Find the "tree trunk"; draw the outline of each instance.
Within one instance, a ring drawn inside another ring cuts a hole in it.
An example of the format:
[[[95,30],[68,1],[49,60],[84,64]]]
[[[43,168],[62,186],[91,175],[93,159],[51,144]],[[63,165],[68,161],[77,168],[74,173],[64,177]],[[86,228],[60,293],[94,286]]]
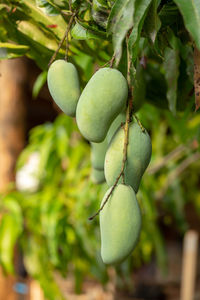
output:
[[[6,193],[10,184],[15,180],[15,168],[16,160],[21,150],[23,149],[25,141],[25,127],[24,125],[25,121],[24,94],[24,85],[26,78],[26,61],[23,59],[14,59],[10,60],[2,60],[0,63],[0,193]],[[17,296],[13,289],[13,286],[16,280],[11,276],[5,278],[1,269],[0,272],[0,299],[5,300],[16,300]]]

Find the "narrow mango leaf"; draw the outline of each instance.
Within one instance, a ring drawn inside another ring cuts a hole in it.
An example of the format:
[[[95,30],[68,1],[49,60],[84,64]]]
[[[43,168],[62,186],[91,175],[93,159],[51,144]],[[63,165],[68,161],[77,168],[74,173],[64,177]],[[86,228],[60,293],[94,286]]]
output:
[[[0,262],[4,269],[7,273],[14,273],[14,263],[13,259],[14,253],[14,248],[16,241],[22,230],[22,224],[18,222],[18,218],[14,217],[16,216],[12,214],[4,214],[1,220],[0,227]]]
[[[94,39],[99,39],[100,37],[91,31],[85,28],[78,23],[77,22],[73,28],[72,27],[71,34],[74,39],[81,40]]]
[[[0,15],[2,15],[6,13],[6,11],[8,11],[10,9],[8,5],[4,4],[0,4]]]
[[[24,45],[19,45],[8,43],[1,43],[0,41],[0,59],[7,59],[19,57],[25,55],[29,49],[29,47]]]
[[[112,32],[114,31],[116,25],[120,20],[124,10],[126,6],[130,0],[124,0],[126,1],[120,0],[116,0],[114,5],[113,6],[111,10],[111,12],[109,16],[107,28],[107,31],[111,33]]]
[[[143,25],[149,6],[151,2],[151,0],[136,0],[135,5],[134,15],[133,22],[133,28],[129,38],[128,45],[129,52],[133,63],[134,63],[137,57],[137,56],[139,45],[140,36]]]
[[[49,37],[35,24],[31,22],[27,21],[22,21],[18,23],[17,27],[19,31],[30,38],[34,41],[53,51],[54,51],[57,49],[58,45],[56,41],[50,35]]]
[[[68,5],[68,0],[50,0],[52,1],[48,0],[49,3],[53,4],[62,8],[65,7],[65,9]]]
[[[109,16],[107,29],[109,33],[113,33],[112,38],[113,38],[113,42],[115,57],[116,64],[118,65],[119,62],[122,54],[122,44],[126,35],[128,31],[133,25],[133,18],[134,6],[135,0],[131,0],[125,1],[121,0],[117,0],[114,5]]]
[[[42,71],[44,72],[41,72],[35,81],[34,85],[33,86],[32,94],[33,98],[37,98],[40,91],[44,85],[47,79],[47,71]]]
[[[42,0],[36,0],[36,6],[40,8],[46,15],[50,16],[54,16],[59,15],[59,11],[50,1]]]
[[[195,95],[196,111],[199,109],[200,105],[200,52],[195,46],[194,53],[194,79]]]
[[[35,4],[35,0],[23,0],[24,3],[28,9],[27,8],[27,13],[33,20],[37,20],[37,22],[43,24],[43,26],[44,26],[50,30],[60,39],[63,37],[66,30],[67,23],[66,25],[66,23],[61,15],[57,16],[48,16],[41,11]]]
[[[165,77],[167,84],[167,96],[169,108],[172,112],[174,114],[176,114],[177,91],[177,87],[179,74],[179,67],[180,61],[179,54],[178,50],[169,48],[167,47],[164,54],[164,60],[163,67],[165,71]]]
[[[100,29],[95,26],[90,26],[88,23],[80,21],[81,20],[76,19],[77,23],[78,23],[83,27],[91,32],[97,36],[105,39],[107,38],[106,32],[102,30],[98,30]]]
[[[145,18],[144,26],[145,32],[153,44],[155,42],[157,34],[161,26],[161,22],[158,15],[157,10],[159,3],[160,5],[160,0],[153,0],[149,8],[146,19]]]
[[[199,0],[174,0],[174,1],[177,5],[182,15],[184,20],[185,26],[191,35],[195,42],[198,49],[200,50],[200,4]]]
[[[141,108],[145,101],[146,97],[146,84],[145,80],[144,75],[145,70],[144,69],[140,62],[138,62],[137,65],[136,71],[136,75],[134,79],[133,92],[133,106],[134,112],[136,112]]]

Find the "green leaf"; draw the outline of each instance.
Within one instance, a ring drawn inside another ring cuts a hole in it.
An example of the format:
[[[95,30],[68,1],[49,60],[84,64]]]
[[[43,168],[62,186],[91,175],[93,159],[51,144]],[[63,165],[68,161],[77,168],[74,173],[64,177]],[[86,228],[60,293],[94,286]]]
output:
[[[138,61],[136,71],[136,75],[134,79],[133,88],[133,108],[134,112],[136,112],[141,108],[145,101],[146,91],[146,81],[145,83],[144,73],[145,71],[142,65]]]
[[[89,25],[87,22],[83,22],[78,19],[76,19],[76,22],[80,24],[81,26],[90,31],[97,36],[102,38],[107,39],[107,36],[105,31],[101,30],[96,26],[92,25],[94,26]]]
[[[133,63],[134,63],[137,57],[137,52],[138,54],[140,36],[145,18],[150,4],[151,2],[151,0],[136,0],[135,5],[134,15],[133,22],[133,29],[130,35],[128,43],[128,47],[131,58]]]
[[[60,39],[62,39],[64,35],[66,28],[67,24],[66,23],[61,15],[55,16],[49,16],[43,13],[35,4],[35,0],[23,0],[23,1],[27,8],[27,13],[31,18],[39,23],[41,23],[44,27],[48,28]],[[52,25],[55,25],[53,28]]]
[[[200,5],[199,0],[174,0],[174,1],[177,5],[183,17],[185,25],[187,29],[191,35],[195,42],[198,49],[200,50]]]
[[[0,41],[0,59],[7,59],[19,57],[25,55],[29,49],[29,47],[24,45],[19,45],[8,43],[1,43]]]
[[[179,73],[179,67],[180,61],[179,54],[178,50],[172,49],[167,47],[165,51],[163,67],[165,71],[165,77],[167,84],[168,88],[167,89],[167,96],[169,107],[173,114],[177,113],[176,112],[177,92],[177,88]]]
[[[54,16],[59,15],[59,10],[54,6],[56,5],[52,5],[49,1],[43,0],[36,0],[36,5],[46,14],[50,16]]]
[[[158,6],[160,2],[160,0],[153,0],[149,8],[144,24],[144,28],[145,32],[153,44],[155,42],[157,34],[161,26],[161,24],[157,11]]]
[[[12,213],[13,214],[7,213],[2,216],[1,220],[0,229],[0,262],[4,269],[7,273],[14,273],[14,260],[13,262],[14,254],[14,247],[18,238],[22,231],[22,219],[17,216],[19,215]]]
[[[122,44],[125,37],[128,31],[133,25],[133,18],[134,6],[135,0],[127,0],[125,1],[121,0],[117,0],[114,5],[109,16],[107,29],[108,31],[109,32],[113,34],[112,36],[114,49],[115,57],[116,64],[118,64],[120,60],[122,52]]]
[[[78,23],[77,22],[73,28],[72,27],[71,34],[74,39],[80,40],[95,39],[99,39],[100,37],[96,34],[90,30],[87,29],[82,26]]]
[[[24,21],[20,21],[17,26],[18,30],[29,38],[33,40],[33,41],[42,45],[48,49],[54,51],[57,49],[58,45],[54,38],[53,40],[51,35],[48,36],[42,29],[41,29],[35,24],[32,22]]]
[[[47,79],[47,71],[42,71],[44,72],[41,72],[35,81],[33,88],[32,93],[33,98],[37,98],[39,93],[41,89],[44,85]]]

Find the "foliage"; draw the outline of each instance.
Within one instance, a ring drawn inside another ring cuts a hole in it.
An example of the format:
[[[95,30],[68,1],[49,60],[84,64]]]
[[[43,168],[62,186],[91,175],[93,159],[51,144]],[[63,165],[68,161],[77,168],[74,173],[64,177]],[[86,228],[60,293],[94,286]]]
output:
[[[193,46],[200,50],[200,14],[198,1],[144,0],[122,0],[108,1],[100,0],[86,1],[73,0],[72,8],[77,14],[71,32],[69,50],[69,60],[77,66],[83,87],[95,69],[109,61],[114,53],[116,66],[126,77],[127,69],[127,47],[131,62],[131,82],[133,86],[141,85],[144,104],[137,115],[151,135],[153,147],[153,156],[151,166],[144,177],[138,196],[143,214],[143,226],[140,242],[133,254],[125,263],[118,267],[119,280],[127,279],[133,267],[138,267],[141,263],[149,261],[154,252],[161,267],[166,267],[166,256],[162,235],[158,226],[159,222],[168,229],[173,225],[182,234],[188,227],[184,211],[184,204],[191,201],[200,212],[200,194],[196,188],[198,184],[200,128],[200,115],[193,113],[195,105],[193,82]],[[17,239],[24,256],[24,262],[29,274],[39,280],[48,299],[63,299],[54,280],[54,272],[58,271],[64,275],[68,272],[75,274],[76,290],[80,291],[82,279],[87,274],[93,275],[104,283],[108,278],[107,271],[99,257],[99,235],[97,219],[91,224],[86,219],[98,209],[100,200],[106,188],[104,185],[97,187],[90,183],[90,156],[88,144],[80,138],[74,123],[65,116],[61,116],[52,124],[44,124],[31,131],[29,144],[23,152],[18,162],[19,170],[25,165],[31,153],[39,153],[40,160],[38,177],[40,184],[36,191],[14,191],[1,199],[1,208],[4,213],[0,230],[0,263],[8,273],[13,271],[13,249]],[[42,71],[33,89],[33,94],[36,98],[40,89],[45,82],[48,62],[57,48],[66,31],[70,16],[68,1],[64,0],[2,0],[0,6],[0,59],[11,58],[25,55],[35,61]],[[63,44],[56,58],[63,58],[66,51]],[[141,99],[139,93],[134,95],[134,101],[138,104]],[[5,239],[9,231],[9,239]]]
[[[92,275],[105,283],[108,277],[106,269],[100,258],[100,241],[98,221],[96,220],[91,223],[87,220],[92,213],[97,210],[106,188],[105,184],[98,187],[90,182],[90,155],[89,146],[80,137],[73,121],[62,114],[53,124],[47,124],[36,127],[31,131],[29,144],[22,153],[18,161],[18,169],[22,170],[29,160],[31,154],[39,153],[39,165],[38,172],[32,175],[39,179],[39,186],[33,191],[28,188],[21,191],[10,192],[7,196],[1,198],[1,210],[6,212],[2,218],[2,224],[0,228],[0,251],[1,263],[6,272],[13,272],[13,246],[18,238],[19,247],[23,254],[25,266],[29,274],[38,279],[46,294],[49,299],[54,299],[59,292],[53,280],[54,271],[59,271],[64,277],[69,271],[75,275],[76,291],[80,291],[82,279],[86,276]],[[149,224],[146,218],[140,246],[128,264],[134,264],[135,258],[137,262],[150,259],[151,253],[155,247],[154,242],[146,235],[145,223]],[[163,251],[161,238],[159,233],[153,233],[161,245],[161,252]],[[152,219],[151,223],[156,227],[156,219]],[[10,240],[4,241],[9,234]],[[141,256],[140,251],[144,252]],[[124,267],[122,265],[121,273]]]
[[[144,86],[147,86],[147,91],[151,88],[151,93],[147,93],[147,97],[155,98],[152,92],[161,96],[155,104],[167,106],[175,114],[177,109],[184,108],[190,100],[182,96],[187,94],[191,98],[193,60],[192,59],[192,43],[196,44],[197,48],[200,49],[200,38],[199,29],[200,15],[198,1],[160,1],[156,0],[102,1],[97,0],[91,1],[77,1],[72,2],[72,9],[78,10],[74,25],[71,31],[70,50],[70,60],[78,66],[82,75],[82,80],[86,81],[91,74],[86,71],[92,68],[93,63],[100,65],[104,64],[112,55],[112,40],[116,64],[126,76],[127,63],[125,58],[126,50],[124,39],[128,32],[128,47],[132,62],[131,69],[133,85],[138,83],[135,78],[136,66],[139,60],[145,70]],[[65,33],[70,16],[68,1],[32,0],[12,1],[3,0],[0,9],[0,42],[0,58],[7,58],[25,55],[35,60],[42,69],[46,70],[51,57]],[[163,82],[164,89],[162,93],[156,91],[155,81]],[[64,57],[65,45],[59,51],[58,58]],[[179,84],[184,78],[184,86]],[[162,101],[163,97],[168,101]],[[170,79],[170,74],[174,75]]]

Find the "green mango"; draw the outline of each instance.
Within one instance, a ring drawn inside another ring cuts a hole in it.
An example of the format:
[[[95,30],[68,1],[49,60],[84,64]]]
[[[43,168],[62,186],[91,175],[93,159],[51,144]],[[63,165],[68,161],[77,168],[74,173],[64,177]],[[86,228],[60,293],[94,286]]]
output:
[[[141,213],[136,197],[134,190],[129,186],[118,184],[109,198],[103,209],[100,213],[100,223],[101,245],[101,255],[102,259],[105,264],[115,264],[120,263],[127,258],[128,255],[130,255],[137,243],[140,234],[141,226]],[[112,186],[106,193],[102,201],[101,206],[110,192]]]
[[[90,141],[98,143],[102,142],[105,138],[109,128],[111,124],[118,114],[122,111],[125,106],[128,93],[128,88],[126,79],[123,76],[118,70],[110,68],[102,68],[95,73],[89,81],[83,91],[81,95],[77,106],[76,117],[78,127],[83,136]]]
[[[94,168],[92,168],[91,174],[91,178],[92,182],[96,184],[100,184],[104,182],[105,182],[105,178],[104,171],[102,170],[98,170]]]
[[[91,143],[91,161],[92,167],[98,170],[104,170],[104,164],[105,156],[107,149],[108,143],[106,137],[105,140],[103,142],[99,143]]]
[[[130,185],[134,189],[135,193],[137,193],[140,183],[142,176],[150,161],[152,149],[151,140],[146,130],[143,132],[139,125],[135,122],[132,122],[129,126],[129,139],[127,151],[127,160],[125,166],[125,184]],[[105,173],[105,177],[108,185],[111,186],[115,183],[116,179],[120,173],[122,165],[123,158],[124,138],[125,134],[124,132],[124,128],[119,128],[112,139],[106,152],[104,168]],[[123,182],[121,177],[119,182]]]
[[[99,143],[91,143],[91,161],[92,167],[98,170],[104,170],[104,164],[105,156],[107,149],[109,143],[113,136],[116,131],[126,119],[126,115],[124,111],[123,113],[120,113],[115,119],[111,125],[109,129],[106,137],[103,142]]]
[[[76,108],[79,99],[80,93],[80,88],[78,75],[77,71],[75,67],[72,63],[67,62],[63,60],[57,60],[52,63],[48,71],[47,81],[49,90],[51,95],[53,99],[60,108],[66,115],[74,117],[75,116]]]
[[[126,119],[126,113],[125,111],[121,113],[115,118],[115,119],[112,123],[108,131],[107,136],[107,140],[108,144],[109,144],[113,136],[118,129],[121,125],[123,123],[125,123]]]

